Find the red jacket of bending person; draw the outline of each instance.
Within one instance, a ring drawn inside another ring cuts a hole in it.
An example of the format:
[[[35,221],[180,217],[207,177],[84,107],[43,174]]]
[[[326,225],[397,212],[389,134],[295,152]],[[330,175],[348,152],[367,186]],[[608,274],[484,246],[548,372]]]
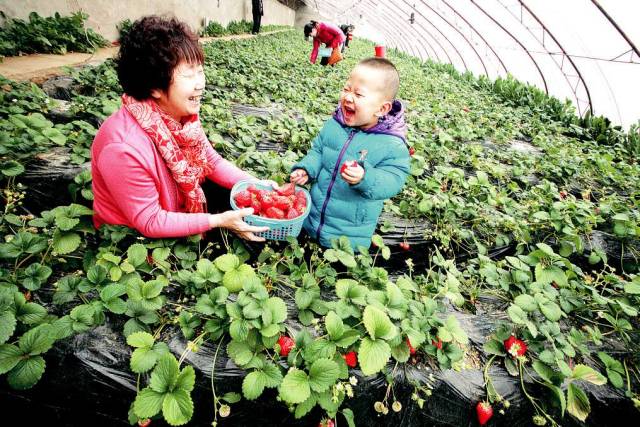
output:
[[[340,28],[332,24],[319,22],[314,24],[315,35],[311,33],[313,37],[313,49],[311,53],[310,60],[311,63],[315,64],[318,54],[319,47],[323,43],[328,47],[334,49],[338,47],[345,42],[346,38],[344,34]]]

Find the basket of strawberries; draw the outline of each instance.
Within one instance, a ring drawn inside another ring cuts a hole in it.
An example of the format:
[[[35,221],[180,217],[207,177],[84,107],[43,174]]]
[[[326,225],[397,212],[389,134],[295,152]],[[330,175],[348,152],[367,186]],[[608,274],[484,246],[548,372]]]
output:
[[[301,231],[302,225],[309,212],[311,201],[308,191],[291,183],[285,184],[277,190],[273,190],[270,185],[252,181],[238,181],[231,190],[231,207],[235,210],[250,207],[254,209],[254,213],[245,217],[244,221],[250,225],[259,226],[268,226],[270,230],[255,235],[271,240],[286,240],[288,236],[297,237]]]

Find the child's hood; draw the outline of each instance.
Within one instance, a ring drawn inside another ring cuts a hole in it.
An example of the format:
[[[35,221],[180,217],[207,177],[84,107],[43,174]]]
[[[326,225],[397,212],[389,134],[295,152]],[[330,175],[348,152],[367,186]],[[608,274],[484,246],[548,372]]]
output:
[[[388,114],[380,118],[377,125],[369,129],[362,131],[369,133],[392,135],[401,138],[406,143],[407,126],[404,117],[404,105],[398,100],[393,100],[392,107]],[[339,123],[343,126],[347,126],[344,121],[342,109],[339,103],[333,117]]]

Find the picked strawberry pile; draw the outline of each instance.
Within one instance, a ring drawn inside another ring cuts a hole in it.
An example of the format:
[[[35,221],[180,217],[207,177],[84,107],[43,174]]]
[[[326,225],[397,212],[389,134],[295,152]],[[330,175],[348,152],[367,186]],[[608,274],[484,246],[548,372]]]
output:
[[[307,200],[304,191],[300,190],[296,191],[295,185],[291,183],[287,183],[276,190],[268,190],[260,189],[252,185],[248,186],[245,190],[238,192],[234,197],[234,201],[239,208],[246,208],[250,207],[254,209],[254,215],[260,216],[273,219],[295,219],[305,212],[307,205]]]

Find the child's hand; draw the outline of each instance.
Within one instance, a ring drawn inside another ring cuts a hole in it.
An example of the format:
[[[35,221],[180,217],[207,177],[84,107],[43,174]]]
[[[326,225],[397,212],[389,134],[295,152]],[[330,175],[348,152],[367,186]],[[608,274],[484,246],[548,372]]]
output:
[[[341,177],[348,183],[351,185],[354,185],[360,182],[364,178],[365,171],[357,162],[355,166],[349,166],[343,169],[341,173]]]
[[[295,169],[290,175],[290,182],[297,185],[303,185],[307,183],[309,178],[307,172],[303,169]]]

